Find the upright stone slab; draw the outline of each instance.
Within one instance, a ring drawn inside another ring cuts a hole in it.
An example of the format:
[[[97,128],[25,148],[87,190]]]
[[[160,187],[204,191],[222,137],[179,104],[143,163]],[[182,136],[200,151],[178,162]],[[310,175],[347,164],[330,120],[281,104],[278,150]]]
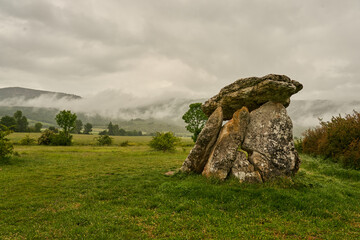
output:
[[[260,173],[264,181],[276,176],[289,176],[297,172],[300,160],[294,146],[292,130],[293,130],[292,122],[286,111],[285,107],[280,103],[268,102],[259,108],[250,113],[250,120],[244,142],[242,148],[249,153],[249,160]]]
[[[217,139],[219,133],[222,126],[223,119],[223,115],[222,108],[218,107],[211,115],[207,121],[203,129],[199,135],[194,147],[191,151],[187,158],[184,162],[180,170],[184,172],[192,172],[201,173],[203,170],[206,164],[210,154]]]
[[[237,151],[244,139],[246,130],[249,120],[249,113],[247,108],[243,106],[243,108],[235,112],[232,119],[225,124],[221,130],[216,143],[211,154],[202,174],[208,177],[212,176],[217,178],[223,180],[227,177],[232,167],[237,155]]]

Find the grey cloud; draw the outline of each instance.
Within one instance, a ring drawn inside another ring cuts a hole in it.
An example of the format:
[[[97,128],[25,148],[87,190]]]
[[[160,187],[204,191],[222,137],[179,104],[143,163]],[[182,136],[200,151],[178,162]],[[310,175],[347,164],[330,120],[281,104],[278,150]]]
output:
[[[146,97],[160,96],[175,91],[175,96],[198,97],[210,97],[222,87],[241,77],[260,76],[270,73],[284,74],[303,83],[305,89],[294,98],[357,98],[359,75],[359,57],[357,53],[360,36],[357,30],[360,26],[359,16],[360,2],[356,0],[340,1],[333,0],[303,1],[276,0],[272,1],[240,1],[236,0],[218,1],[201,0],[197,1],[182,0],[178,1],[159,0],[155,1],[44,1],[10,1],[0,0],[0,49],[2,53],[0,57],[0,86],[8,86],[11,81],[18,84],[33,82],[35,86],[40,86],[54,90],[83,94],[111,89],[120,89],[125,93]]]

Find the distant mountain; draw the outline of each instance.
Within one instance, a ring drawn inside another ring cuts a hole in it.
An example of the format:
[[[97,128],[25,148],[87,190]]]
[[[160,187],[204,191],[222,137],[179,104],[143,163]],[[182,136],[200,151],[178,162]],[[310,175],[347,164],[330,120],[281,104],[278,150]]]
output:
[[[8,99],[21,98],[25,100],[27,100],[37,98],[43,95],[48,95],[53,96],[57,99],[59,99],[66,98],[71,100],[74,99],[81,99],[81,97],[73,94],[68,94],[64,93],[47,91],[31,89],[27,88],[15,87],[9,87],[7,88],[1,88],[0,91],[0,101],[2,101]]]

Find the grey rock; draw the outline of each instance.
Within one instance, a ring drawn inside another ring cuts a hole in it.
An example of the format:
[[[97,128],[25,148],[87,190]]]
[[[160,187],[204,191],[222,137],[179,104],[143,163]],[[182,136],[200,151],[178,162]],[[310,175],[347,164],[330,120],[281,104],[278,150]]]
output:
[[[236,154],[236,158],[233,164],[233,166],[231,170],[231,175],[232,175],[237,178],[241,182],[262,182],[262,178],[259,172],[260,171],[255,170],[254,166],[249,162],[247,154],[245,151],[238,151]]]
[[[236,158],[238,148],[244,140],[246,129],[249,122],[249,113],[247,108],[243,106],[243,108],[235,112],[232,119],[225,124],[221,130],[212,152],[202,174],[208,177],[212,176],[222,180],[226,179],[231,169]]]
[[[203,171],[204,167],[208,160],[210,154],[217,139],[219,133],[222,126],[223,118],[223,112],[221,107],[218,107],[211,115],[207,121],[203,129],[199,135],[194,147],[191,151],[187,158],[180,169],[180,171],[187,172],[193,172],[200,173]]]
[[[228,120],[232,118],[233,114],[244,106],[248,108],[250,112],[258,108],[263,104],[270,101],[281,103],[286,107],[290,104],[290,96],[298,92],[303,88],[302,84],[283,75],[270,74],[260,78],[254,77],[240,79],[225,87],[216,95],[205,102],[202,106],[204,112],[208,117],[214,112],[216,108],[220,106],[223,108],[224,120]]]
[[[290,176],[298,171],[300,160],[294,146],[292,130],[292,122],[286,111],[285,107],[280,103],[269,102],[250,113],[250,120],[242,147],[242,148],[250,154],[249,160],[260,173],[265,181],[276,176]]]

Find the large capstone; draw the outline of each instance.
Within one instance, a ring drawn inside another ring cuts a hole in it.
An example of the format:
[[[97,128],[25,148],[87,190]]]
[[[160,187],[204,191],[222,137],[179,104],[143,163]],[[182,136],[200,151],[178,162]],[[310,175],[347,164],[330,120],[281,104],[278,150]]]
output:
[[[282,104],[286,107],[289,105],[291,96],[299,91],[303,88],[302,84],[284,75],[270,74],[260,78],[254,77],[240,79],[220,90],[218,94],[206,101],[202,106],[204,113],[209,116],[214,112],[217,107],[221,106],[223,110],[224,120],[229,120],[237,110],[245,106],[251,111],[255,110],[265,103],[269,101],[277,102]]]

